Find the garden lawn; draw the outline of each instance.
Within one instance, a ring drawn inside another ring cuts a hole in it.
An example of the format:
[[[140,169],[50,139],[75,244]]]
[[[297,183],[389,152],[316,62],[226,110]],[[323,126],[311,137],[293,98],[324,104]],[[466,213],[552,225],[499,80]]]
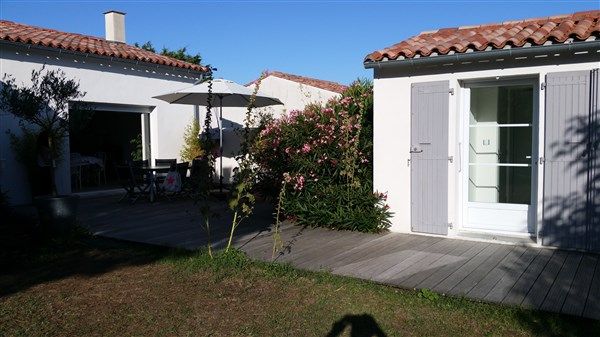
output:
[[[298,271],[288,266],[249,261],[242,253],[221,255],[212,261],[201,252],[183,252],[84,236],[65,242],[55,242],[28,249],[0,252],[0,336],[297,336],[591,336],[600,331],[600,322],[444,297],[428,292],[408,291],[329,274]]]

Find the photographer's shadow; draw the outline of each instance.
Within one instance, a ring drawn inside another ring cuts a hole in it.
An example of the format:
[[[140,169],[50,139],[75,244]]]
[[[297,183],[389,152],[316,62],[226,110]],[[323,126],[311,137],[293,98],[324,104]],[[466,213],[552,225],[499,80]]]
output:
[[[346,315],[342,318],[334,323],[330,331],[326,336],[329,337],[334,337],[341,336],[348,327],[351,337],[388,337],[379,326],[373,317],[367,314],[363,314],[361,315]]]

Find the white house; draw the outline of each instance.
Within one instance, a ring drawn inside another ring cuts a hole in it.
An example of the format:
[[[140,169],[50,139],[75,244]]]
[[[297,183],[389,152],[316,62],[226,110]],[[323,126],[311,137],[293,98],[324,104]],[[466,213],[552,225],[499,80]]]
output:
[[[323,104],[333,98],[341,96],[340,95],[348,86],[333,82],[275,71],[268,71],[260,83],[259,90],[264,94],[277,98],[284,104],[256,109],[256,112],[269,113],[276,118],[294,110],[302,110],[307,105],[312,103]],[[237,165],[234,157],[239,149],[239,137],[234,130],[243,127],[246,110],[245,108],[225,108],[223,112],[223,125],[224,129],[223,138],[224,145],[223,174],[225,182],[230,182],[232,177],[232,171]],[[255,89],[256,80],[245,85],[253,89]],[[216,121],[212,126],[217,127]],[[200,115],[204,115],[203,109]]]
[[[600,51],[600,10],[551,17],[428,31],[366,56],[364,67],[374,70],[374,189],[388,192],[388,202],[394,214],[392,231],[446,236],[531,242],[535,244],[586,250],[600,250],[600,163],[598,159],[600,139],[599,85]]]
[[[94,108],[93,122],[85,134],[74,140],[71,134],[70,148],[57,173],[58,190],[62,193],[70,193],[71,187],[69,152],[79,152],[83,155],[100,152],[114,156],[114,161],[122,160],[130,149],[124,148],[134,136],[141,134],[144,158],[178,158],[183,140],[183,130],[198,111],[193,106],[171,105],[151,97],[186,87],[201,78],[205,70],[202,66],[188,63],[146,51],[125,43],[124,13],[112,11],[105,13],[106,38],[101,38],[57,31],[8,21],[0,21],[0,72],[14,77],[18,83],[29,83],[32,70],[36,70],[45,65],[46,69],[62,69],[67,77],[79,80],[81,90],[87,93],[83,99]],[[7,132],[20,133],[18,121],[10,114],[0,110],[0,187],[7,192],[12,203],[19,204],[30,202],[30,195],[23,167],[16,161],[11,149]]]

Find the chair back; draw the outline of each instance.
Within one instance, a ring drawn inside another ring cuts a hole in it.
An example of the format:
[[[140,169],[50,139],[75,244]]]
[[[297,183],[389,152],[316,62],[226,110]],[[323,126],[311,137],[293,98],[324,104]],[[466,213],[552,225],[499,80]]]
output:
[[[155,159],[155,165],[157,166],[168,165],[172,167],[177,164],[177,159]]]
[[[102,163],[102,164],[103,169],[106,165],[107,159],[107,153],[105,152],[96,152],[96,156]]]
[[[148,166],[148,164],[149,162],[147,158],[146,160],[140,160],[132,161],[130,162],[133,167],[137,167]]]
[[[185,162],[181,163],[177,163],[176,166],[176,171],[179,173],[181,180],[183,186],[186,183],[188,170],[189,168],[189,162]]]
[[[192,179],[196,179],[200,176],[202,168],[201,169],[202,161],[201,159],[193,159],[192,162],[190,169],[190,178]]]
[[[116,175],[118,182],[123,188],[128,189],[132,189],[135,185],[135,178],[133,172],[132,166],[130,165],[116,165],[115,168]]]

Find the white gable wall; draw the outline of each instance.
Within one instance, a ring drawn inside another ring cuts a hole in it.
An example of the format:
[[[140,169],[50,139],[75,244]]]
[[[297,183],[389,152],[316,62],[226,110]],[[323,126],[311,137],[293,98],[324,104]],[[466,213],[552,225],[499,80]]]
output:
[[[453,224],[454,230],[449,231],[449,236],[456,235],[461,222],[460,187],[458,181],[458,169],[459,117],[462,111],[460,80],[464,80],[514,76],[534,77],[543,82],[547,73],[566,71],[589,70],[600,67],[600,62],[582,62],[582,63],[547,65],[501,69],[481,70],[412,76],[394,77],[393,67],[377,70],[374,82],[374,190],[388,193],[388,203],[393,214],[391,231],[410,233],[411,229],[410,167],[408,166],[411,128],[411,84],[415,83],[437,81],[450,81],[450,88],[454,89],[454,95],[449,95],[449,155],[454,158],[453,163],[448,164],[449,187],[448,196],[448,222]],[[543,154],[543,129],[544,95],[542,91],[538,97],[539,139],[538,152]],[[538,205],[541,204],[542,192],[543,170],[538,173]],[[541,210],[539,207],[537,216],[538,226],[541,219]]]
[[[44,50],[26,46],[2,44],[0,51],[0,75],[10,74],[20,83],[29,84],[32,70],[40,69],[45,63],[48,70],[61,69],[68,78],[78,79],[80,86],[80,90],[86,93],[84,101],[102,103],[148,106],[154,107],[150,115],[151,150],[152,158],[179,158],[179,152],[183,143],[183,131],[194,115],[194,106],[173,105],[151,98],[154,96],[186,87],[195,81],[199,74],[194,72],[144,63],[137,63],[88,55],[77,54],[50,49]],[[23,168],[14,159],[6,131],[20,133],[18,122],[12,115],[0,111],[0,185],[4,190],[8,190],[11,203],[22,204],[30,201],[29,189]],[[70,193],[70,167],[67,148],[67,155],[61,164],[57,174],[59,193]]]

